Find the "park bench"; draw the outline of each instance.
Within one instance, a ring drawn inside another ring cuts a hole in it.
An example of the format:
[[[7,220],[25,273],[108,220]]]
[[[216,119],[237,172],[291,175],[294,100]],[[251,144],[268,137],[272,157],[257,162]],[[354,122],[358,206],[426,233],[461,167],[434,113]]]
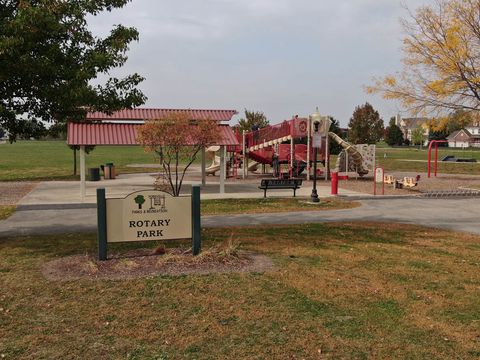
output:
[[[302,184],[302,179],[263,179],[262,178],[260,187],[258,188],[264,190],[264,198],[266,198],[266,194],[267,190],[272,189],[293,189],[294,193],[294,198],[296,195],[296,190],[300,188]]]

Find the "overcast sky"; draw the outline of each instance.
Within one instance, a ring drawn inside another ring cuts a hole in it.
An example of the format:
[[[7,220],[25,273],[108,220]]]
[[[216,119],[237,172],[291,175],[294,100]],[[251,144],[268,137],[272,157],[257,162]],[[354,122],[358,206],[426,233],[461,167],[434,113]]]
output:
[[[401,68],[401,43],[403,34],[399,19],[408,15],[403,5],[413,9],[431,0],[187,0],[132,0],[125,8],[109,13],[103,13],[90,20],[90,25],[96,34],[105,34],[114,23],[137,27],[140,33],[140,42],[131,45],[128,63],[116,75],[138,72],[146,78],[140,87],[149,98],[146,107],[236,109],[242,115],[244,109],[263,111],[273,124],[295,115],[306,116],[314,111],[317,105],[322,114],[329,114],[340,120],[342,126],[346,126],[355,107],[368,101],[378,110],[386,122],[401,109],[394,103],[365,93],[363,87],[371,83],[373,77],[395,72]]]

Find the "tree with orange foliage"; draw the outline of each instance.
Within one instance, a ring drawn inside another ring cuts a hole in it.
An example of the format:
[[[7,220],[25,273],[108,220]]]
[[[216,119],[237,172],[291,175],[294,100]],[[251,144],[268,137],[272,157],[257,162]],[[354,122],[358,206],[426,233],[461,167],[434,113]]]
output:
[[[198,154],[202,148],[215,144],[219,136],[218,123],[213,120],[193,120],[189,119],[188,115],[181,113],[174,113],[165,118],[148,121],[138,129],[137,136],[137,140],[144,148],[146,152],[155,152],[159,157],[159,161],[164,171],[165,177],[170,185],[172,196],[179,196],[185,174],[190,165],[194,162]],[[181,170],[180,166],[182,161],[187,163]]]
[[[367,92],[383,94],[384,98],[398,100],[413,113],[431,113],[442,116],[451,111],[462,110],[470,112],[480,110],[480,0],[437,0],[434,5],[421,7],[414,13],[410,13],[410,21],[402,21],[406,34],[404,41],[404,47],[403,70],[395,75],[386,76],[375,80],[374,86],[367,87]]]

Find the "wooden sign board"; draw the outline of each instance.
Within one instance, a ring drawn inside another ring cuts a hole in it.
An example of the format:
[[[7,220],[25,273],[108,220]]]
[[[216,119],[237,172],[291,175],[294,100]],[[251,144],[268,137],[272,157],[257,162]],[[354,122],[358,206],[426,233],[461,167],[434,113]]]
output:
[[[106,200],[107,212],[107,242],[121,242],[178,239],[187,239],[192,237],[191,200],[191,196],[174,197],[167,193],[159,191],[140,191],[129,194],[126,198],[121,199],[114,198]]]
[[[151,241],[180,239],[192,239],[192,247],[195,256],[200,252],[200,190],[199,186],[192,186],[192,196],[184,196],[174,197],[165,192],[152,190],[138,191],[130,194],[123,198],[105,198],[105,189],[97,189],[98,234],[99,246],[99,260],[107,260],[107,244],[119,242]]]

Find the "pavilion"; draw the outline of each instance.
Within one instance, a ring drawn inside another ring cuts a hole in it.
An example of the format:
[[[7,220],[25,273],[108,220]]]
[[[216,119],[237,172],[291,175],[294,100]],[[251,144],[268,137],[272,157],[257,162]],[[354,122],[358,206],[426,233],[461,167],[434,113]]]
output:
[[[85,122],[69,122],[67,128],[67,145],[80,145],[80,194],[83,202],[86,194],[85,146],[92,145],[98,146],[105,145],[139,145],[136,139],[138,127],[147,121],[164,118],[173,113],[187,113],[192,120],[200,120],[209,119],[218,121],[220,137],[215,145],[220,146],[220,193],[225,193],[226,165],[226,146],[236,146],[240,144],[228,123],[237,112],[233,110],[214,110],[180,109],[142,108],[118,110],[110,115],[99,112],[88,113]],[[206,166],[205,149],[201,150],[201,160],[202,185],[206,185]]]

